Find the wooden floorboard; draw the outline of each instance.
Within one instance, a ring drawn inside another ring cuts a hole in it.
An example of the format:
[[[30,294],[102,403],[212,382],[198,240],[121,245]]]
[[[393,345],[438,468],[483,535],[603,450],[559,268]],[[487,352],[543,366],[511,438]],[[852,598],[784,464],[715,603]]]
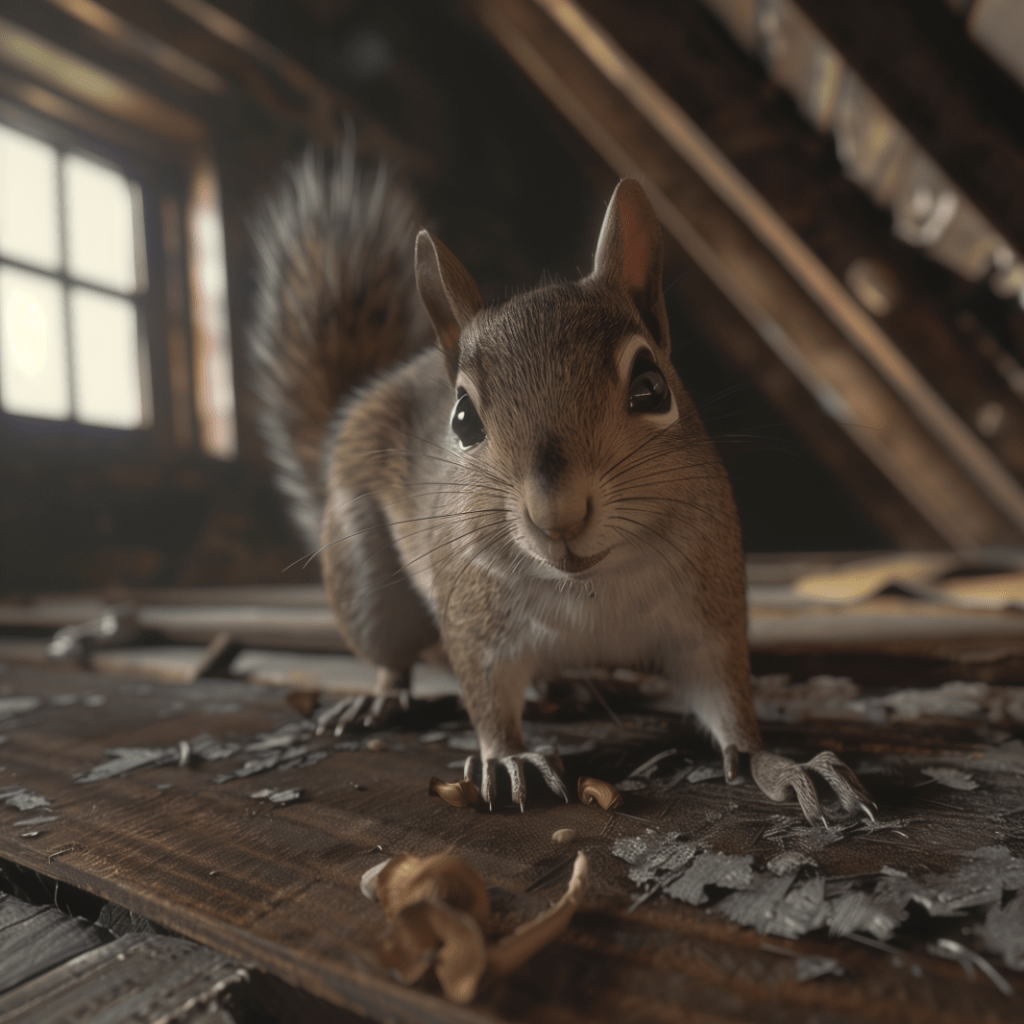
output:
[[[980,752],[976,774],[985,784],[974,792],[920,787],[923,776],[864,775],[891,831],[856,829],[821,840],[822,830],[801,830],[796,808],[771,804],[750,786],[728,787],[721,780],[629,795],[624,815],[556,801],[533,787],[527,814],[503,807],[490,814],[454,808],[426,795],[429,777],[457,778],[466,722],[442,729],[446,742],[420,742],[422,730],[382,733],[383,752],[334,736],[302,739],[296,765],[214,782],[277,749],[268,732],[302,725],[281,689],[207,680],[187,686],[12,668],[0,680],[0,700],[34,695],[40,702],[0,723],[0,856],[130,909],[171,930],[373,1020],[432,1022],[505,1020],[547,1022],[694,1020],[804,1022],[1017,1020],[1024,983],[1010,974],[1017,996],[1010,1000],[979,973],[971,980],[959,963],[925,954],[929,933],[899,938],[905,959],[818,931],[800,941],[765,937],[702,908],[657,895],[628,914],[637,892],[612,844],[621,839],[700,835],[706,848],[763,859],[781,849],[765,827],[788,829],[794,850],[813,847],[817,870],[832,878],[885,869],[906,874],[954,870],[959,851],[1007,844],[1018,857],[1024,850],[1015,809],[1024,810],[1024,771],[985,774]],[[430,981],[408,989],[391,979],[373,949],[385,926],[381,909],[359,893],[361,873],[390,854],[456,851],[480,873],[490,888],[497,932],[503,933],[546,907],[563,890],[575,848],[587,850],[595,881],[567,934],[513,977],[492,987],[467,1008],[446,1003]],[[651,754],[682,741],[661,732],[660,720],[636,718],[626,730],[591,722],[532,726],[577,749],[565,758],[570,778],[584,773],[619,781]],[[913,754],[913,729],[863,731],[847,733],[848,757],[860,760]],[[77,782],[120,748],[151,748],[149,764],[97,782]],[[264,747],[178,767],[181,740],[202,749],[201,733],[223,742]],[[800,983],[796,955],[836,957],[845,974]],[[838,733],[779,726],[770,737],[790,747],[836,741]],[[946,745],[960,757],[973,757],[984,745],[953,731]],[[277,806],[253,792],[299,788],[299,801]],[[576,829],[579,841],[567,850],[550,840],[562,828]],[[712,756],[700,739],[684,736],[694,760]],[[942,934],[959,935],[955,919]],[[16,823],[53,817],[32,827]]]
[[[98,930],[86,921],[69,917],[56,909],[32,907],[13,898],[0,896],[0,952],[0,994],[10,991],[29,979],[48,971],[70,959],[102,945],[105,940]],[[15,913],[4,915],[4,902],[22,904]],[[20,917],[4,925],[7,917]]]
[[[220,953],[185,940],[166,936],[131,934],[86,951],[0,997],[0,1019],[6,1024],[147,1024],[181,1019],[192,1011],[210,1003],[227,988],[246,978],[246,970]]]

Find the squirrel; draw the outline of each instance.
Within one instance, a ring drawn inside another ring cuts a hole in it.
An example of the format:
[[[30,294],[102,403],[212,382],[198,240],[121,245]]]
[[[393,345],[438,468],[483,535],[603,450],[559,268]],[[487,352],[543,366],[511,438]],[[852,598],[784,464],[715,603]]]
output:
[[[669,327],[662,289],[662,229],[640,183],[622,179],[607,206],[590,274],[575,282],[549,283],[488,306],[472,277],[454,255],[426,229],[411,237],[417,203],[385,167],[361,168],[347,143],[330,158],[309,153],[296,164],[254,228],[257,262],[254,315],[249,334],[264,438],[297,527],[319,554],[328,599],[348,649],[378,667],[376,698],[354,698],[337,706],[340,727],[361,717],[370,725],[407,700],[411,668],[422,651],[441,640],[481,749],[466,761],[466,778],[480,777],[481,798],[493,807],[499,769],[509,774],[513,801],[525,809],[525,763],[535,766],[550,789],[568,800],[556,751],[527,751],[521,725],[526,689],[533,679],[585,667],[644,667],[667,676],[679,711],[692,713],[722,751],[726,780],[737,781],[740,753],[749,755],[752,780],[774,802],[794,794],[808,822],[825,821],[811,773],[822,777],[847,812],[871,815],[871,799],[851,769],[827,750],[802,765],[764,750],[751,698],[743,548],[738,513],[725,469],[670,359]]]

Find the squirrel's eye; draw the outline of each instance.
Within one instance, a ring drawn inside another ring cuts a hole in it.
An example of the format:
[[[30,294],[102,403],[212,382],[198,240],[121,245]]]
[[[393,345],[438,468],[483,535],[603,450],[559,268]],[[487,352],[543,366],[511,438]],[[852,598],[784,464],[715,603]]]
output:
[[[648,355],[640,353],[634,362],[628,394],[629,412],[646,413],[664,413],[671,409],[671,395],[664,375]]]
[[[463,449],[467,449],[483,441],[486,436],[486,431],[471,399],[464,389],[459,388],[457,400],[452,415],[451,426]]]

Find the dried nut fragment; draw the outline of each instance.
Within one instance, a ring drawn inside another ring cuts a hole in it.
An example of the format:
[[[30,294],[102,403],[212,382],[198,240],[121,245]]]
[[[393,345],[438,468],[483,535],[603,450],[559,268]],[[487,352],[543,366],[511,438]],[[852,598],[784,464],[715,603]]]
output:
[[[596,805],[607,811],[613,810],[622,804],[622,796],[613,784],[589,777],[580,777],[578,781],[578,794],[581,802],[592,806]]]
[[[368,751],[379,752],[386,751],[388,747],[387,743],[383,740],[379,738],[372,738],[366,742],[365,747]]]
[[[287,694],[285,700],[293,709],[306,718],[311,718],[317,708],[320,695],[319,691],[311,690],[293,690]]]
[[[551,837],[553,842],[561,844],[567,844],[572,842],[577,838],[577,834],[576,830],[569,828],[556,830]]]
[[[456,807],[476,807],[480,798],[479,790],[471,779],[463,779],[456,782],[448,783],[436,777],[431,777],[428,786],[428,793],[438,796],[445,802]]]

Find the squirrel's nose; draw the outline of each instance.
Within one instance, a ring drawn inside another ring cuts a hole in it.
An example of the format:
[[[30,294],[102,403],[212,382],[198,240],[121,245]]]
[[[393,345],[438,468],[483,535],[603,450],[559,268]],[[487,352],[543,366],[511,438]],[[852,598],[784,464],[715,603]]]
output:
[[[553,540],[570,541],[583,532],[590,514],[591,503],[586,490],[569,487],[553,488],[540,480],[529,480],[526,486],[526,514],[537,529]]]

